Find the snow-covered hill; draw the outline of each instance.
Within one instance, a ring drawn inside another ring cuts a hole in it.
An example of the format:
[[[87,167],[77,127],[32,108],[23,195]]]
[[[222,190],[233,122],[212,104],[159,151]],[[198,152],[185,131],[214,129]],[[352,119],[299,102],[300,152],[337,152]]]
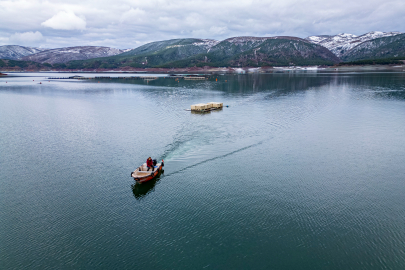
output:
[[[119,49],[107,47],[93,46],[78,46],[76,47],[71,47],[52,49],[29,55],[21,58],[21,60],[38,62],[41,63],[48,63],[52,64],[57,63],[65,63],[74,60],[83,60],[102,57],[112,56],[123,53],[124,51]]]
[[[7,59],[16,60],[22,57],[33,54],[43,51],[48,49],[39,48],[27,47],[16,45],[3,45],[5,46],[0,46],[0,59]]]
[[[398,35],[380,38],[375,39],[366,41],[355,47],[343,55],[340,59],[346,62],[363,60],[384,59],[390,58],[405,59],[405,34]]]
[[[326,35],[312,36],[305,38],[313,43],[318,44],[325,47],[331,51],[340,58],[344,54],[352,49],[356,46],[364,42],[378,38],[385,37],[394,36],[402,33],[400,32],[385,32],[374,31],[358,36],[351,34],[343,33],[336,35],[332,36]]]

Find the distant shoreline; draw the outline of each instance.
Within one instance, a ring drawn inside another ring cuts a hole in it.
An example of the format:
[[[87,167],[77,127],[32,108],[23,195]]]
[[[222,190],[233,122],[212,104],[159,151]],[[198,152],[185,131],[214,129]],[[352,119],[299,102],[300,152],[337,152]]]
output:
[[[241,68],[227,67],[208,67],[200,68],[196,67],[188,68],[149,68],[141,69],[137,68],[111,69],[94,69],[82,70],[84,69],[76,70],[65,69],[51,70],[20,70],[6,69],[0,70],[0,76],[8,75],[6,73],[44,73],[48,72],[61,73],[137,73],[174,74],[178,73],[189,74],[201,74],[224,73],[238,74],[253,73],[273,73],[291,71],[370,71],[394,71],[401,72],[405,71],[405,64],[403,65],[360,65],[328,66],[297,66],[275,67],[245,67]]]

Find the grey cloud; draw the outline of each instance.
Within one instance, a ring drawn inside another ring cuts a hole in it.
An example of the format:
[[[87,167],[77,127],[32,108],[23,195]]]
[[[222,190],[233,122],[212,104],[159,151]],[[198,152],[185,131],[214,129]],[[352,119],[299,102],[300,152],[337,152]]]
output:
[[[405,31],[404,17],[405,7],[403,1],[384,1],[380,0],[360,1],[352,1],[344,0],[340,2],[319,0],[299,1],[295,0],[273,1],[204,1],[200,0],[182,1],[152,0],[148,1],[128,0],[117,0],[112,3],[106,0],[97,0],[68,1],[44,1],[36,0],[26,1],[0,1],[0,23],[3,35],[0,39],[0,45],[11,42],[11,37],[17,33],[37,32],[42,33],[44,39],[33,41],[31,46],[54,47],[85,45],[100,45],[121,48],[133,48],[148,42],[173,38],[196,37],[200,38],[223,39],[235,36],[249,35],[258,36],[288,35],[302,37],[318,34],[334,34],[345,32],[359,35],[373,30],[386,31]],[[73,14],[72,20],[55,20],[61,18],[60,14]]]

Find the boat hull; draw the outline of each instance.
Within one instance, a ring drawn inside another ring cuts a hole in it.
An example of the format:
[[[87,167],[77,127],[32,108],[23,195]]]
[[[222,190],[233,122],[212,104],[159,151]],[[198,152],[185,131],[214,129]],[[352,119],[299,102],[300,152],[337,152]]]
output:
[[[164,165],[163,162],[161,165],[148,175],[144,176],[138,176],[134,175],[134,172],[131,173],[131,177],[133,177],[136,182],[141,183],[149,181],[153,179],[158,176],[161,172]]]

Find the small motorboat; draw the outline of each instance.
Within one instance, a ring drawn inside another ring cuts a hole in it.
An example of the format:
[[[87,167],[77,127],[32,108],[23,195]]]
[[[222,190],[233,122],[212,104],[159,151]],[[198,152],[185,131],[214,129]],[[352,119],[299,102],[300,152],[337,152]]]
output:
[[[149,181],[153,179],[158,175],[160,174],[164,165],[163,159],[161,163],[157,163],[157,161],[153,159],[154,171],[148,170],[146,163],[143,164],[134,171],[130,173],[132,178],[139,183],[141,183]]]

